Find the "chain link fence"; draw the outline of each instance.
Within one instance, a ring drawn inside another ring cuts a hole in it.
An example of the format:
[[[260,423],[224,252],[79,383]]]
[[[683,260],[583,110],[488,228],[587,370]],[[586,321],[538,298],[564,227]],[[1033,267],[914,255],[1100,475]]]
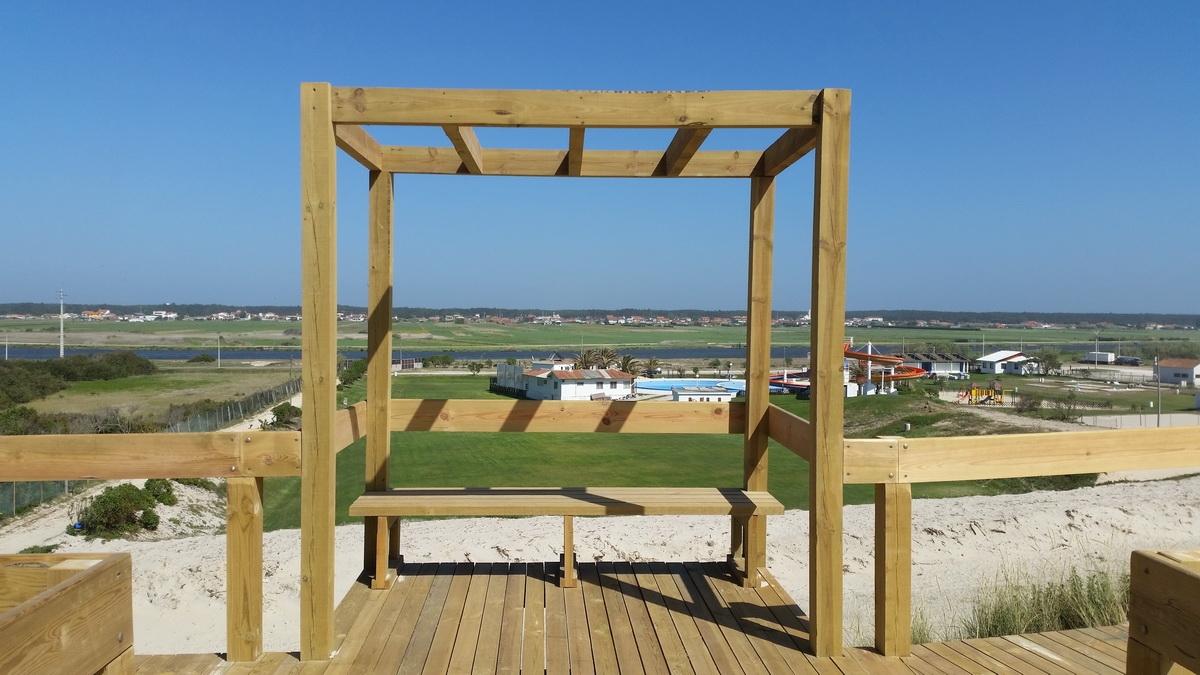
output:
[[[237,401],[230,402],[167,427],[166,433],[199,432],[207,432],[221,429],[290,399],[301,391],[301,380],[296,378],[270,389],[261,391]]]
[[[204,432],[219,430],[292,398],[301,391],[301,380],[297,378],[266,390],[258,392],[237,401],[231,402],[168,427],[165,433]],[[75,494],[103,481],[93,480],[73,480],[68,481],[0,482],[0,518],[9,518],[32,507],[65,494]]]

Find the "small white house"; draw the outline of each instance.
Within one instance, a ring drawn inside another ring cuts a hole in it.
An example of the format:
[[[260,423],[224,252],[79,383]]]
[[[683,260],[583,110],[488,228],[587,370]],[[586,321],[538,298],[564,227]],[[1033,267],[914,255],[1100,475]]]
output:
[[[1016,374],[1032,374],[1027,371],[1030,367],[1036,368],[1036,362],[1030,356],[1019,351],[1007,350],[1001,350],[976,359],[980,372],[986,374],[999,374],[1003,373]],[[1006,366],[1009,361],[1013,365]],[[1026,366],[1021,364],[1031,364]]]
[[[969,372],[970,359],[960,354],[922,352],[924,353],[904,353],[895,355],[904,359],[904,364],[914,366],[941,377],[948,377],[953,374],[964,374]]]
[[[614,369],[594,369],[580,370],[568,369],[548,370],[542,369],[525,372],[525,379],[528,384],[525,394],[527,398],[538,400],[605,400],[623,398],[632,394],[632,383],[636,376]]]
[[[710,386],[698,386],[688,387],[672,387],[672,400],[690,402],[720,402],[727,403],[732,400],[735,393],[722,387]]]
[[[1195,386],[1200,376],[1200,359],[1168,358],[1160,360],[1157,369],[1158,380],[1164,384],[1178,384],[1186,386]]]

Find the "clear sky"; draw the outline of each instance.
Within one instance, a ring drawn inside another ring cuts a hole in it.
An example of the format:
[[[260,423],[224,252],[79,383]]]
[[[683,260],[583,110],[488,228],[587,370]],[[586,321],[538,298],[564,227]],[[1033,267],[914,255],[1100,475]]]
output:
[[[640,90],[853,89],[848,306],[852,309],[1165,312],[1200,312],[1200,3],[1190,0],[1154,2],[640,2],[6,2],[0,11],[0,302],[54,301],[60,287],[71,302],[125,304],[175,302],[299,305],[298,89],[305,80],[344,86]],[[585,180],[397,176],[396,305],[416,306],[745,308],[748,180]],[[810,305],[811,157],[788,170],[778,184],[775,307],[801,311]],[[339,170],[339,302],[365,305],[366,171],[343,155]],[[482,130],[483,145],[566,147],[566,131]],[[589,147],[665,148],[671,132],[588,134]],[[762,149],[776,133],[749,131],[710,135],[706,149]],[[381,141],[450,146],[440,134],[385,129]]]

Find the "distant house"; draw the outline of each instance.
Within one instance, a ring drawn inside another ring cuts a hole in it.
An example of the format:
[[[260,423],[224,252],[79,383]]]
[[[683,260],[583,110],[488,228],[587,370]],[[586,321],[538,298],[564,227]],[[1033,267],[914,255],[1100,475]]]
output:
[[[1156,373],[1160,382],[1167,384],[1179,384],[1187,386],[1195,386],[1200,375],[1200,359],[1168,358],[1159,361]]]
[[[548,358],[532,360],[532,369],[526,370],[517,365],[498,364],[493,387],[498,391],[512,395],[520,395],[533,400],[601,400],[623,398],[631,395],[634,375],[615,369],[576,370],[573,363],[555,354]]]
[[[672,387],[672,400],[690,402],[719,402],[726,403],[732,400],[734,392],[721,387],[711,386],[694,386],[690,387]]]
[[[947,377],[953,374],[964,374],[969,372],[971,359],[960,354],[936,353],[913,353],[893,354],[904,359],[904,364],[915,366],[938,376]]]
[[[1036,360],[1020,351],[1006,350],[1001,350],[975,359],[980,373],[989,374],[1000,374],[1025,375],[1038,374],[1039,366]]]

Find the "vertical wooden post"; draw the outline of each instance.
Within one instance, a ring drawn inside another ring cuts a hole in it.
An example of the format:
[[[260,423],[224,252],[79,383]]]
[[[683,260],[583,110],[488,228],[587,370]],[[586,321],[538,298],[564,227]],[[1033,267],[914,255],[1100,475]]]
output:
[[[390,431],[389,426],[389,409],[391,397],[393,233],[393,175],[386,172],[370,171],[369,179],[369,247],[367,370],[367,428],[365,474],[367,491],[383,491],[389,488]],[[374,570],[372,587],[378,589],[389,587],[394,577],[389,567],[388,521],[387,517],[366,517],[365,522],[364,569]]]
[[[227,480],[227,655],[230,662],[255,661],[262,655],[263,643],[263,478],[233,477]]]
[[[771,306],[775,178],[768,177],[751,177],[748,279],[746,426],[744,440],[744,487],[748,490],[765,492],[768,488],[768,429],[767,424],[771,335]],[[754,587],[760,583],[759,568],[766,566],[766,515],[744,518],[743,536],[744,566],[743,586]]]
[[[564,547],[559,580],[560,587],[567,588],[574,587],[578,584],[575,565],[573,525],[573,516],[568,515],[563,517],[564,535]]]
[[[824,89],[816,103],[820,118],[816,144],[811,314],[812,372],[810,426],[814,451],[810,471],[810,549],[809,588],[812,619],[812,645],[816,656],[841,656],[843,651],[843,451],[844,388],[843,382],[846,251],[846,212],[848,193],[850,90]]]
[[[306,83],[301,85],[302,316],[302,386],[304,421],[302,434],[301,509],[300,647],[302,660],[327,660],[332,654],[334,639],[334,576],[335,434],[337,317],[336,272],[336,147],[332,119],[330,87],[328,83]]]
[[[912,560],[911,545],[912,501],[911,484],[887,484],[875,485],[875,647],[884,656],[908,656],[911,649],[911,580]]]

